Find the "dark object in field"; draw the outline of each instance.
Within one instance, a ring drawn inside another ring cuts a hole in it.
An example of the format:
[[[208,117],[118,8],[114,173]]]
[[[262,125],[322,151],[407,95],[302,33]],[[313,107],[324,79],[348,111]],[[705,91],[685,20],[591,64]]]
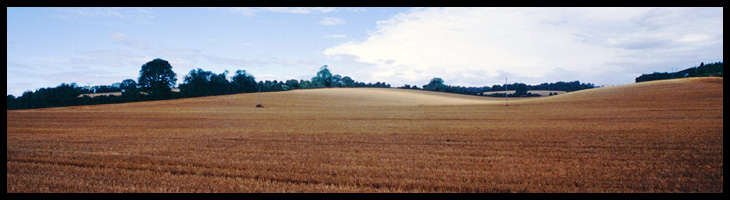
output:
[[[264,108],[263,107],[263,105],[261,104],[257,104],[256,107]]]

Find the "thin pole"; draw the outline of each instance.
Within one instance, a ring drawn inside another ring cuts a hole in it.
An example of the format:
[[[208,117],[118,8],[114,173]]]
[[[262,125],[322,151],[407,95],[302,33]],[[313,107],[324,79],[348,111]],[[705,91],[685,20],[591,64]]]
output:
[[[508,107],[508,103],[507,92],[508,94],[507,89],[507,78],[505,78],[505,97],[506,107]]]
[[[259,94],[258,95],[259,105],[261,105],[260,94],[261,96],[261,88],[259,85]]]

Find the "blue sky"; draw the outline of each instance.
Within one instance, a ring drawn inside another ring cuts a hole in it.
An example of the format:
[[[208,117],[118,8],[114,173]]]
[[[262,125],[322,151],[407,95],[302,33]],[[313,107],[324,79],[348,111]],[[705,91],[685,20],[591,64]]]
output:
[[[311,79],[322,65],[328,65],[332,72],[364,82],[384,81],[394,86],[427,84],[432,77],[441,77],[448,85],[479,86],[502,84],[504,79],[531,84],[577,80],[606,86],[633,83],[636,76],[657,71],[681,70],[701,63],[723,61],[723,8],[380,8],[376,7],[358,8],[123,8],[7,8],[7,93],[20,96],[24,91],[74,82],[80,85],[109,85],[129,78],[137,80],[142,64],[160,57],[171,63],[180,83],[191,69],[199,68],[217,73],[227,70],[232,74],[239,69],[245,70],[261,80]]]

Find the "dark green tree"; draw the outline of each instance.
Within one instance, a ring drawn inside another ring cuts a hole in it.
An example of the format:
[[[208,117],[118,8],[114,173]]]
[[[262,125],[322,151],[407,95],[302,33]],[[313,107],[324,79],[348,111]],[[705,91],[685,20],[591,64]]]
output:
[[[122,89],[121,101],[126,102],[130,102],[137,101],[141,100],[140,97],[139,91],[136,86],[136,82],[132,79],[126,79],[122,81],[120,85],[120,89]]]
[[[343,86],[342,82],[342,78],[341,75],[337,74],[333,76],[332,75],[332,80],[331,87],[341,87]]]
[[[161,99],[169,99],[172,97],[172,93],[171,89],[174,85],[177,80],[176,75],[168,61],[158,58],[143,65],[140,71],[140,75],[138,81],[138,85],[140,85],[143,92],[146,92],[149,98],[154,100]]]
[[[231,92],[232,87],[230,82],[228,81],[227,76],[228,72],[226,69],[223,73],[219,74],[212,74],[210,81],[209,89],[211,94],[214,95],[230,94]]]
[[[526,96],[527,94],[528,88],[526,84],[522,83],[517,83],[515,87],[515,91],[514,95],[517,96]]]
[[[344,76],[343,78],[342,76],[342,83],[344,86],[345,87],[353,87],[355,86],[355,82],[352,78],[348,76]]]
[[[257,90],[255,78],[252,74],[247,73],[245,70],[237,70],[232,78],[232,85],[234,93],[246,93],[259,91]]]
[[[120,88],[125,90],[132,89],[136,89],[136,82],[132,79],[126,79],[122,81],[120,85]]]
[[[7,97],[7,106],[6,108],[7,110],[18,109],[18,106],[16,102],[16,98],[12,95],[8,94]]]
[[[299,83],[299,88],[304,89],[308,89],[313,88],[312,82],[308,80],[300,80]]]
[[[290,79],[285,82],[286,87],[290,90],[294,89],[298,89],[300,88],[299,86],[299,82],[295,79]]]
[[[425,90],[438,91],[445,91],[446,87],[445,87],[443,79],[436,77],[437,78],[433,78],[429,83],[429,84],[423,86],[424,91]]]
[[[213,73],[209,71],[205,71],[199,68],[191,70],[185,77],[182,84],[180,84],[180,91],[183,96],[189,97],[193,97],[206,96],[210,95],[209,84],[210,86],[210,80]]]
[[[315,77],[312,78],[312,83],[316,85],[317,87],[321,86],[322,87],[330,87],[332,86],[333,76],[329,70],[327,65],[324,65],[324,66],[320,68],[320,70]]]

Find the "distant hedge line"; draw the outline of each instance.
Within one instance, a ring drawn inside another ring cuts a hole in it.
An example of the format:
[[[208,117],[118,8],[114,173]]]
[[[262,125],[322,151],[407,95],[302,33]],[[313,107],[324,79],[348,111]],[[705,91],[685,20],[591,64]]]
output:
[[[698,66],[688,68],[684,70],[676,72],[655,72],[651,74],[643,74],[635,79],[636,83],[640,82],[658,80],[672,79],[676,78],[695,77],[717,76],[722,77],[723,75],[723,65],[722,61],[714,63],[706,64],[702,63]]]

